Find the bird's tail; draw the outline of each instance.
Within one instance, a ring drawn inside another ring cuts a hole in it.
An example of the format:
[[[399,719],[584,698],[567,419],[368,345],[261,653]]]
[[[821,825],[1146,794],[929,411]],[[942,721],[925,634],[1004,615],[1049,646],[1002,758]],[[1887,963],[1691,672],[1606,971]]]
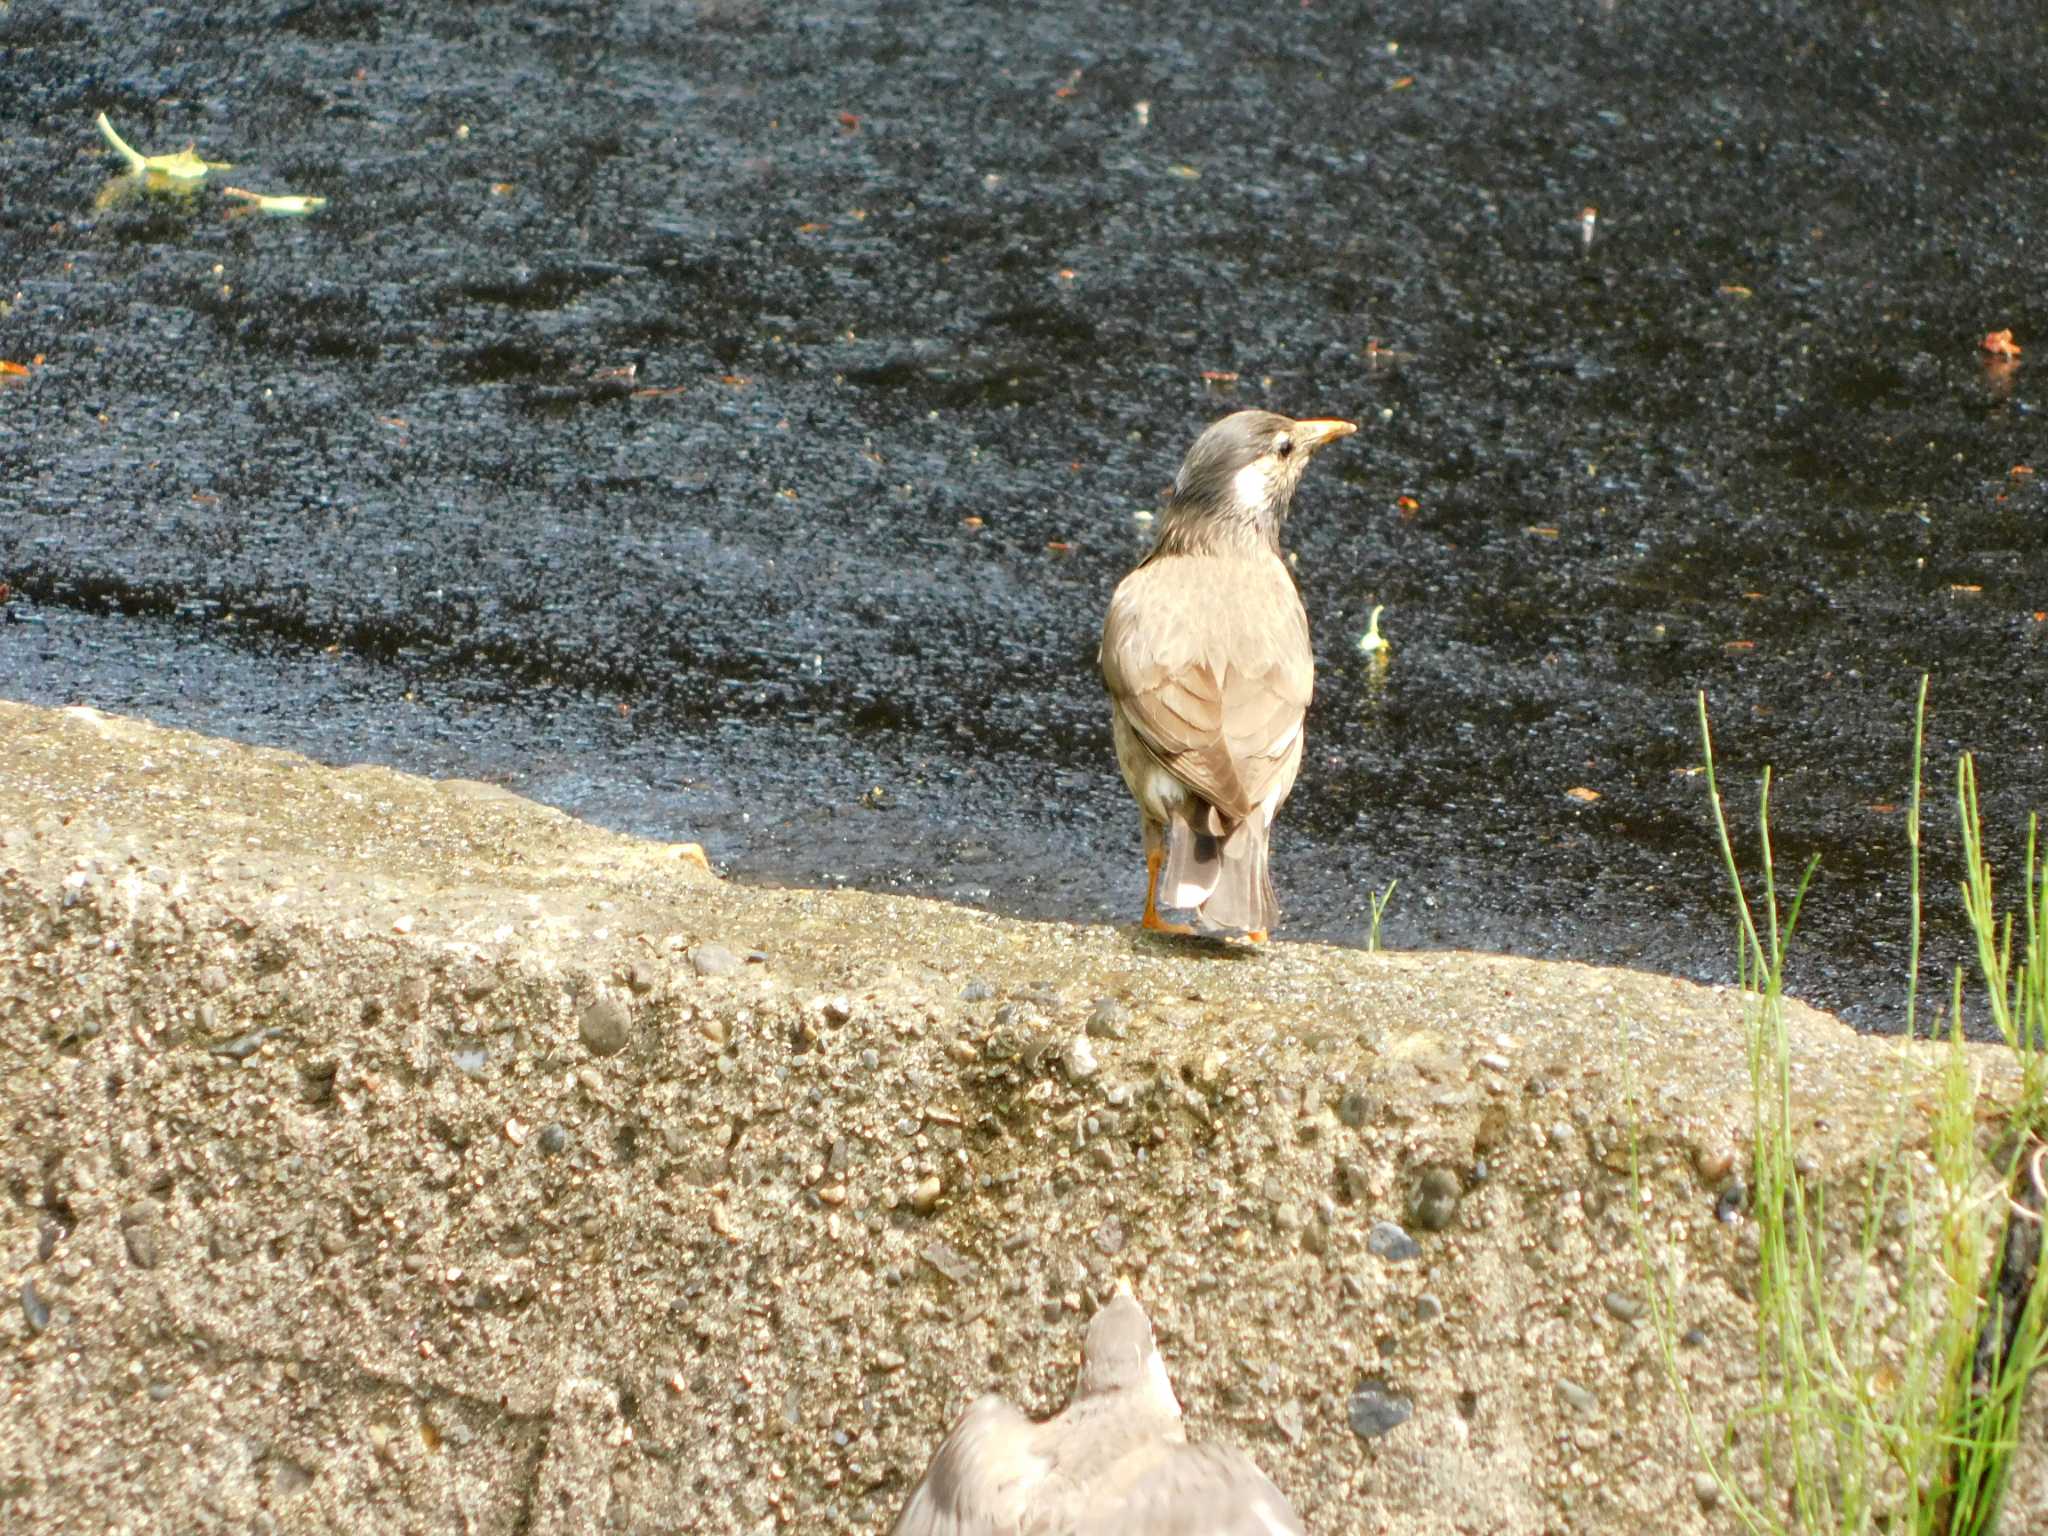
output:
[[[1256,813],[1233,825],[1226,824],[1214,807],[1204,807],[1196,824],[1176,816],[1170,823],[1160,902],[1167,907],[1196,910],[1206,924],[1220,928],[1268,932],[1276,925],[1279,910],[1268,867],[1268,829],[1263,817]]]

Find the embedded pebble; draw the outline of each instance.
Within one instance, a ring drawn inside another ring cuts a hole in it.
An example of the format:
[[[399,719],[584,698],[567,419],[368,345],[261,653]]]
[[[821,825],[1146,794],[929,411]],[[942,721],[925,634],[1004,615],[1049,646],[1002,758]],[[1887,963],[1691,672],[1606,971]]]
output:
[[[1093,1235],[1094,1244],[1105,1255],[1114,1256],[1122,1251],[1126,1242],[1124,1228],[1118,1217],[1110,1214],[1096,1229]]]
[[[730,1023],[722,1017],[706,1014],[701,1016],[696,1020],[698,1032],[709,1043],[715,1046],[722,1047],[730,1041]]]
[[[1599,1412],[1599,1403],[1595,1394],[1588,1389],[1567,1378],[1559,1378],[1557,1385],[1557,1393],[1561,1400],[1581,1416],[1589,1419],[1597,1416]]]
[[[1426,1293],[1416,1298],[1414,1305],[1414,1320],[1421,1324],[1432,1324],[1442,1318],[1444,1309],[1439,1299],[1432,1294]]]
[[[1339,1164],[1338,1173],[1340,1195],[1347,1204],[1356,1203],[1367,1198],[1371,1192],[1371,1180],[1368,1170],[1359,1163],[1348,1161]]]
[[[1069,1078],[1077,1082],[1090,1080],[1099,1070],[1099,1063],[1087,1035],[1077,1036],[1066,1045],[1063,1057],[1063,1064]]]
[[[893,1373],[902,1369],[907,1362],[905,1357],[897,1351],[885,1348],[877,1351],[873,1359],[873,1368],[880,1373]]]
[[[1397,1224],[1381,1221],[1373,1224],[1368,1234],[1367,1243],[1369,1251],[1390,1263],[1404,1263],[1418,1258],[1421,1253],[1420,1245]]]
[[[1747,1190],[1740,1179],[1734,1179],[1721,1189],[1716,1201],[1715,1218],[1726,1225],[1739,1220],[1747,1204]]]
[[[1337,1109],[1339,1119],[1345,1126],[1356,1129],[1365,1125],[1373,1118],[1377,1107],[1373,1099],[1359,1090],[1352,1089],[1346,1091],[1339,1099]]]
[[[1131,1014],[1129,1009],[1120,1001],[1112,997],[1101,997],[1096,1000],[1086,1023],[1086,1033],[1094,1038],[1121,1040],[1126,1038]]]
[[[723,945],[713,943],[698,946],[689,951],[688,957],[693,968],[701,977],[723,977],[738,973],[745,965],[740,957]]]
[[[21,1304],[25,1318],[31,1331],[39,1335],[48,1328],[51,1313],[38,1291],[32,1278],[24,1283],[21,1293]]]
[[[645,960],[635,960],[628,969],[626,976],[626,984],[637,995],[645,995],[653,990],[657,983],[658,974],[653,965]]]
[[[1306,1424],[1304,1412],[1300,1404],[1292,1399],[1277,1406],[1273,1414],[1274,1426],[1291,1445],[1299,1445],[1306,1433]]]
[[[200,990],[209,997],[215,997],[226,991],[230,984],[226,971],[220,965],[208,965],[200,971],[197,979]]]
[[[986,1001],[994,996],[994,991],[988,982],[979,978],[971,978],[963,985],[959,994],[960,1001],[967,1003]]]
[[[283,1029],[274,1026],[254,1029],[223,1043],[208,1048],[211,1054],[236,1061],[243,1061],[256,1053],[267,1041],[283,1034]]]
[[[1703,1510],[1711,1510],[1719,1504],[1721,1497],[1721,1487],[1711,1474],[1703,1471],[1694,1474],[1693,1489],[1696,1500]]]
[[[153,1226],[137,1222],[124,1228],[124,1239],[131,1260],[136,1267],[144,1269],[153,1269],[159,1262],[158,1245]]]
[[[913,1210],[920,1214],[929,1214],[937,1205],[942,1189],[941,1181],[936,1175],[928,1175],[918,1181],[911,1191],[910,1200]]]
[[[970,1284],[977,1276],[978,1271],[974,1263],[944,1242],[934,1242],[921,1250],[920,1255],[924,1262],[947,1279],[958,1285]]]
[[[1409,1214],[1413,1225],[1430,1232],[1442,1231],[1450,1225],[1457,1211],[1461,1191],[1458,1177],[1445,1167],[1431,1167],[1422,1176],[1418,1191]]]
[[[579,1017],[579,1032],[584,1046],[596,1057],[609,1057],[623,1050],[628,1043],[630,1035],[630,1017],[625,1005],[608,996],[599,996],[585,1006]]]
[[[1608,1313],[1620,1321],[1632,1323],[1640,1319],[1646,1310],[1646,1304],[1642,1300],[1618,1291],[1610,1290],[1603,1297],[1603,1304]]]
[[[540,1131],[538,1139],[539,1148],[545,1155],[552,1156],[558,1155],[569,1146],[570,1136],[565,1127],[558,1122],[551,1122]]]
[[[1364,1382],[1353,1392],[1347,1406],[1347,1416],[1352,1432],[1362,1439],[1372,1439],[1385,1435],[1412,1417],[1413,1405],[1409,1398],[1391,1393],[1380,1382]]]

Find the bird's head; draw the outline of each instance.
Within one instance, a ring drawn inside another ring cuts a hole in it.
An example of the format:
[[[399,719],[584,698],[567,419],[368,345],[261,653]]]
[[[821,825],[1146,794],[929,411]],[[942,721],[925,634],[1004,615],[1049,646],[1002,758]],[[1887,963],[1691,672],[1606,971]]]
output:
[[[1138,1393],[1163,1414],[1177,1419],[1181,1413],[1155,1340],[1150,1320],[1136,1300],[1128,1281],[1119,1281],[1114,1296],[1097,1311],[1088,1328],[1076,1398],[1115,1393]]]
[[[1249,410],[1226,416],[1207,427],[1187,452],[1167,506],[1167,534],[1194,544],[1248,534],[1277,549],[1279,533],[1295,490],[1310,459],[1326,445],[1357,430],[1355,423],[1336,419],[1295,420],[1273,412]]]

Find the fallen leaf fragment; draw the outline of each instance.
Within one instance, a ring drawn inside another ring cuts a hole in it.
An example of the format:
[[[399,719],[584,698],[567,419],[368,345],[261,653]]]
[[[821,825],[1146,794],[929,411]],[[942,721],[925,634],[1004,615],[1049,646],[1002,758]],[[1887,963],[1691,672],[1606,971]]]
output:
[[[1978,584],[1952,583],[1949,588],[1953,593],[1966,594],[1978,594],[1982,592],[1982,586]]]
[[[719,377],[720,383],[733,388],[745,388],[751,383],[750,379],[746,376],[734,374],[726,374]]]
[[[1199,170],[1191,165],[1180,163],[1168,167],[1169,173],[1183,179],[1199,179],[1201,174]]]
[[[1732,640],[1724,643],[1723,649],[1732,652],[1745,652],[1754,650],[1756,642],[1749,640]]]
[[[984,525],[984,520],[978,515],[968,515],[962,519],[963,526],[972,529],[981,529]]]
[[[2016,478],[2030,476],[2035,473],[2033,467],[2025,464],[2015,464],[2010,471],[2011,476]]]
[[[508,181],[493,182],[489,188],[491,195],[501,197],[509,196],[515,189],[515,184]]]
[[[1877,814],[1886,815],[1895,813],[1898,808],[1895,803],[1885,802],[1879,802],[1870,804],[1868,809]]]
[[[1985,352],[2002,357],[2019,357],[2023,349],[2013,340],[2013,334],[2010,327],[1987,333],[1980,345]]]
[[[1237,372],[1225,370],[1204,370],[1201,375],[1204,381],[1214,384],[1234,383],[1238,381],[1240,376]]]
[[[96,124],[105,140],[127,163],[133,174],[167,182],[198,183],[212,170],[230,168],[229,162],[207,162],[197,155],[195,146],[189,145],[183,150],[168,154],[145,155],[128,144],[113,127],[106,113],[102,112],[96,117]]]
[[[1601,798],[1600,792],[1585,786],[1577,786],[1567,789],[1566,794],[1570,797],[1583,802],[1590,803]]]
[[[1396,506],[1403,511],[1412,513],[1419,510],[1419,501],[1412,496],[1402,495],[1396,499]]]
[[[1723,296],[1746,300],[1753,297],[1753,291],[1750,287],[1740,284],[1729,283],[1720,285],[1718,292]]]
[[[854,113],[847,111],[842,111],[837,114],[837,120],[841,128],[848,132],[856,132],[860,125],[860,118]]]
[[[1411,75],[1405,75],[1398,78],[1389,85],[1389,91],[1401,91],[1412,87],[1415,83],[1415,77]]]
[[[11,380],[19,380],[31,377],[32,371],[29,366],[7,360],[0,360],[0,379]]]
[[[1048,552],[1060,555],[1070,554],[1075,547],[1070,541],[1055,540],[1047,542],[1046,547]]]
[[[1525,534],[1550,540],[1557,540],[1561,533],[1558,527],[1550,525],[1531,525],[1524,528]]]
[[[296,194],[263,194],[237,187],[225,186],[221,189],[223,195],[241,201],[257,212],[273,216],[305,216],[327,205],[328,199],[323,196]]]

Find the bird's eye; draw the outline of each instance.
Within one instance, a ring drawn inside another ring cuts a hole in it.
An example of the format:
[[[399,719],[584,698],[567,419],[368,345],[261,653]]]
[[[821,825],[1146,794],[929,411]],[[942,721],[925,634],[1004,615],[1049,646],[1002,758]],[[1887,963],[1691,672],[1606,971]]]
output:
[[[1294,445],[1290,437],[1282,434],[1275,441],[1273,451],[1278,457],[1285,458],[1291,455]]]

